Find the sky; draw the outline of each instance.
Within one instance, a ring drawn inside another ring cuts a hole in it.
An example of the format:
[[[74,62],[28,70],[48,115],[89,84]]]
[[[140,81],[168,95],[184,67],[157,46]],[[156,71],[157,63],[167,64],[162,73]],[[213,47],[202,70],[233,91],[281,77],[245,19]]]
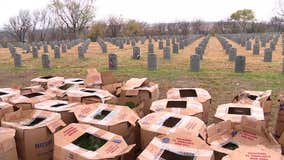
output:
[[[277,13],[277,5],[280,0],[96,0],[95,4],[96,10],[96,20],[103,20],[110,16],[120,16],[127,19],[136,19],[142,21],[151,23],[162,22],[172,22],[186,20],[193,20],[200,19],[206,21],[218,21],[227,19],[234,11],[245,8],[254,10],[257,20],[262,21],[268,20]],[[2,1],[0,8],[0,28],[8,21],[9,17],[14,16],[22,9],[27,9],[31,10],[43,8],[51,1],[49,0],[1,0]]]

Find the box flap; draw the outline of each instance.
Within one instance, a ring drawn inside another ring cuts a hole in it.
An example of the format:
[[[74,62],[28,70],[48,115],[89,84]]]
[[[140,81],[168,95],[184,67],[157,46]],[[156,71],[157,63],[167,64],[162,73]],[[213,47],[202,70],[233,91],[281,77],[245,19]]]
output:
[[[101,73],[96,70],[96,68],[90,68],[92,69],[88,69],[87,72],[88,72],[85,80],[85,86],[88,87],[93,87],[95,85],[101,85],[102,83]]]

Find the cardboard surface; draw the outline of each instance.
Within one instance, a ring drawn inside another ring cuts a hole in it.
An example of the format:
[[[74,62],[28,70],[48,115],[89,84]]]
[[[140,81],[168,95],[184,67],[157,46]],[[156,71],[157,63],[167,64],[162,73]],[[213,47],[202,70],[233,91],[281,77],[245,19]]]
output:
[[[5,114],[15,111],[14,110],[13,105],[10,104],[5,102],[0,102],[0,121]],[[0,123],[1,125],[1,121]]]
[[[141,142],[142,148],[145,148],[155,136],[161,135],[165,135],[176,132],[176,130],[181,128],[186,130],[186,131],[191,133],[192,135],[197,137],[199,136],[203,138],[204,139],[206,139],[206,126],[203,121],[196,117],[177,114],[168,112],[156,112],[148,115],[139,120],[138,122],[141,128]]]
[[[128,145],[121,136],[106,131],[86,124],[71,124],[66,127],[60,131],[56,133],[54,137],[55,141],[54,158],[56,160],[68,160],[72,159],[81,160],[93,160],[112,159],[117,159],[122,158],[126,153],[130,152],[135,145]],[[76,140],[86,133],[91,136],[104,140],[105,143],[103,145],[96,147],[96,150],[91,150],[85,149],[73,143]]]
[[[40,85],[45,89],[46,89],[50,87],[54,87],[62,85],[64,82],[64,77],[50,76],[40,76],[42,77],[38,77],[31,80],[32,85]]]
[[[233,123],[237,124],[240,123],[243,116],[251,117],[256,119],[259,121],[264,121],[264,115],[263,110],[259,105],[258,107],[250,104],[233,103],[229,103],[227,104],[223,104],[218,106],[216,112],[214,116],[216,118],[224,121],[229,120]]]
[[[283,160],[283,157],[282,157],[280,152],[277,152],[265,146],[261,145],[257,145],[253,146],[242,146],[238,149],[237,149],[221,160]]]
[[[15,107],[25,109],[32,109],[33,105],[37,103],[52,99],[56,99],[55,98],[56,95],[46,92],[35,92],[37,93],[33,93],[24,95],[17,95],[12,97],[7,101],[10,103],[14,105]]]
[[[162,111],[171,112],[184,115],[195,116],[199,118],[202,118],[203,108],[202,104],[199,102],[195,100],[189,99],[186,100],[182,99],[161,99],[163,100],[158,100],[153,102],[150,108],[151,111],[155,112]]]
[[[79,104],[77,103],[68,103],[67,101],[57,100],[48,100],[35,104],[34,107],[35,109],[44,110],[52,112],[60,113],[61,115],[61,119],[67,124],[73,123],[77,122],[75,116],[73,112],[69,112]]]
[[[114,96],[110,93],[107,91],[99,89],[83,88],[73,88],[69,90],[66,93],[68,97],[68,100],[73,103],[74,102],[80,102],[88,104],[93,103],[100,102],[104,103],[108,101],[115,100],[115,96]]]
[[[18,160],[16,146],[15,139],[14,139],[16,131],[14,129],[4,128],[0,127],[0,147],[0,159],[3,160]]]
[[[48,160],[52,159],[53,151],[53,134],[56,130],[65,125],[61,118],[60,114],[56,113],[39,110],[27,110],[23,111],[20,109],[18,111],[6,114],[2,120],[2,126],[5,127],[12,128],[16,129],[16,142],[19,159],[24,160],[30,160],[34,159],[39,160]]]
[[[0,100],[4,102],[9,102],[9,99],[14,96],[16,95],[20,95],[20,90],[16,89],[8,88],[0,88]]]
[[[173,160],[178,159],[184,159],[205,160],[212,160],[214,159],[213,155],[213,151],[204,141],[199,138],[187,133],[183,131],[179,131],[179,132],[172,134],[155,137],[143,152],[139,155],[138,160],[148,160],[169,159]]]
[[[266,130],[264,123],[252,118],[243,117],[240,124],[234,126],[231,121],[225,121],[215,124],[213,124],[207,127],[207,134],[208,136],[207,141],[211,146],[214,151],[216,160],[222,159],[222,157],[231,153],[236,149],[242,146],[253,146],[261,144],[274,149],[276,151],[280,151],[280,146],[273,137],[271,133]]]

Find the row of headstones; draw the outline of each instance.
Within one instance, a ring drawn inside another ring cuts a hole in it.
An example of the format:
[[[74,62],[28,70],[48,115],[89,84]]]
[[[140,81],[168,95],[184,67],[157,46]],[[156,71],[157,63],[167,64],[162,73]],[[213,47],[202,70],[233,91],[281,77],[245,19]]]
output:
[[[15,67],[22,67],[22,55],[16,52],[16,48],[12,46],[11,47],[10,51],[12,56],[14,60],[14,63]],[[44,54],[42,56],[42,67],[45,68],[50,68],[50,61],[48,51],[48,46],[46,45],[43,46],[44,50]],[[55,45],[52,47],[54,50],[54,58],[58,59],[61,58],[61,51],[59,46]],[[85,41],[84,41],[82,45],[81,45],[85,53],[88,48],[88,46],[91,41],[89,39]],[[32,52],[33,58],[38,58],[38,47],[34,46],[32,48]],[[68,48],[64,49],[65,47],[64,43],[62,46],[63,47],[62,52],[65,53],[66,53],[67,49]],[[72,45],[77,45],[75,44],[80,42],[79,41],[75,43]]]
[[[85,58],[85,54],[86,54],[88,49],[91,42],[91,41],[92,40],[89,39],[85,40],[82,44],[78,46],[78,58],[80,59],[84,59]]]
[[[157,56],[154,52],[154,47],[152,43],[150,42],[148,46],[148,47],[147,66],[148,70],[157,70],[158,65],[157,62]],[[109,54],[108,61],[110,71],[111,70],[116,70],[118,66],[118,62],[117,55],[115,54]],[[166,40],[166,46],[164,47],[159,47],[159,49],[161,48],[163,49],[163,56],[165,60],[170,60],[171,58],[171,52],[170,41],[168,40]],[[140,49],[138,46],[134,46],[136,47],[133,47],[133,51],[132,58],[137,60],[140,59],[141,56]],[[201,37],[199,36],[193,36],[183,41],[184,45],[183,47],[185,47],[190,44],[194,41]],[[172,47],[172,51],[177,54],[178,52],[179,46],[174,43]],[[208,39],[207,42],[204,42],[201,44],[206,43],[207,45],[208,41]],[[161,41],[162,40],[158,41],[161,42]]]
[[[264,51],[264,62],[272,62],[272,58],[273,52],[276,48],[276,44],[278,43],[279,36],[274,36],[276,37],[272,37],[270,45],[270,48],[266,48]],[[234,47],[232,52],[229,52],[231,47],[233,46],[226,41],[220,40],[222,41],[220,41],[223,47],[226,51],[227,54],[229,54],[229,59],[230,61],[234,61],[234,53],[235,55]],[[253,46],[253,55],[259,55],[260,53],[260,44],[258,40],[257,38]],[[246,46],[246,50],[251,50],[251,45],[250,41],[247,41]],[[231,53],[233,54],[230,54]]]

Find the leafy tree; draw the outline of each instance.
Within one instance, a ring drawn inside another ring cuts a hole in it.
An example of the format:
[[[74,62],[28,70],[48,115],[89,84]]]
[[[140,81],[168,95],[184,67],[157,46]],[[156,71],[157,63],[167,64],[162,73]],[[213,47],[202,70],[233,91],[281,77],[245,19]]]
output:
[[[138,36],[142,34],[143,30],[143,24],[135,20],[130,20],[125,24],[124,31],[124,35],[127,36]]]
[[[233,13],[232,13],[230,17],[232,21],[234,21],[238,23],[240,27],[242,32],[246,31],[248,22],[253,22],[255,20],[255,16],[253,11],[250,9],[242,9],[244,10],[239,10]]]

